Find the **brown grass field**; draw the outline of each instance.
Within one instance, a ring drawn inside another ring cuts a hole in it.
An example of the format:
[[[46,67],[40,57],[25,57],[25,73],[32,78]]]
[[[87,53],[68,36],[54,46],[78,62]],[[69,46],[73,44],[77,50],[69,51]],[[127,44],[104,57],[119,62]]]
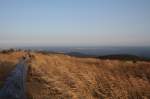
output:
[[[112,60],[103,60],[92,58],[81,58],[73,57],[61,54],[47,54],[47,55],[39,53],[31,53],[33,56],[31,60],[28,64],[29,68],[28,73],[26,85],[27,89],[27,99],[150,99],[150,62],[139,61],[135,62],[130,61]],[[15,66],[18,61],[25,53],[23,52],[15,52],[7,54],[0,54],[0,86],[2,86],[4,81],[9,73]]]

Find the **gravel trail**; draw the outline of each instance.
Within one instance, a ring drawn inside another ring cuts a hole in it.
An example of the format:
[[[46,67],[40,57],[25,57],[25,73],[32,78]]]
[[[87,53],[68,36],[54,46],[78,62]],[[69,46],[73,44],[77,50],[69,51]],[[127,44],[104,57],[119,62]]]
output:
[[[0,99],[26,99],[25,90],[25,85],[27,73],[27,68],[26,63],[28,59],[29,61],[29,58],[25,57],[24,56],[16,66],[15,68],[10,74],[6,80],[3,87],[0,89]]]

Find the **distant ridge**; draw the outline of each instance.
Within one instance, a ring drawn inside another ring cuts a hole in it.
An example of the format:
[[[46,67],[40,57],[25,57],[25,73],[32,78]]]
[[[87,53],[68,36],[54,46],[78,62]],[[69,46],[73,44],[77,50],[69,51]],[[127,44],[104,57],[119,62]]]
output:
[[[70,53],[65,53],[66,55],[78,57],[84,57],[82,58],[87,57],[94,57],[94,54],[93,56],[91,55],[84,54],[79,52],[68,52]]]
[[[102,59],[108,59],[115,60],[113,59],[122,60],[127,60],[140,61],[150,61],[150,59],[148,58],[140,57],[135,55],[123,54],[117,54],[115,55],[108,55],[100,56],[97,58]]]

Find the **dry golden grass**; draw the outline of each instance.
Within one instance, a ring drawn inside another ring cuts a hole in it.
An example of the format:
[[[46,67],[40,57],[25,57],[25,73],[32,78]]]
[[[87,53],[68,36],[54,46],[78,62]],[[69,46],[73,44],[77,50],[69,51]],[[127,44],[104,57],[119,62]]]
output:
[[[28,99],[150,99],[150,62],[141,62],[139,61],[135,63],[131,61],[108,60],[102,60],[91,58],[78,58],[60,54],[52,54],[46,55],[38,53],[31,53],[33,56],[29,63],[29,67],[27,81],[26,86],[27,84],[27,93]],[[20,58],[27,53],[21,52],[15,52],[9,53],[4,54],[0,53],[0,88],[4,81],[10,72],[15,66],[18,62]]]
[[[45,55],[37,53],[33,53],[33,57],[29,67],[27,85],[27,91],[28,99],[150,99],[150,63],[148,62],[138,62],[134,63],[131,61],[106,60],[101,60],[89,58],[77,58],[64,55],[56,54]]]

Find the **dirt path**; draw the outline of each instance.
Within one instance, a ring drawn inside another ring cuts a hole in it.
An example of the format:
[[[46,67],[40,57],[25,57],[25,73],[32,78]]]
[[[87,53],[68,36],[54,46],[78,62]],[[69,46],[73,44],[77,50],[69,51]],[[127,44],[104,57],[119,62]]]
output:
[[[0,88],[0,99],[26,99],[25,90],[25,82],[27,74],[27,69],[26,62],[30,59],[27,57],[23,57],[18,64],[17,64],[15,69],[11,72],[3,86],[1,90]]]

